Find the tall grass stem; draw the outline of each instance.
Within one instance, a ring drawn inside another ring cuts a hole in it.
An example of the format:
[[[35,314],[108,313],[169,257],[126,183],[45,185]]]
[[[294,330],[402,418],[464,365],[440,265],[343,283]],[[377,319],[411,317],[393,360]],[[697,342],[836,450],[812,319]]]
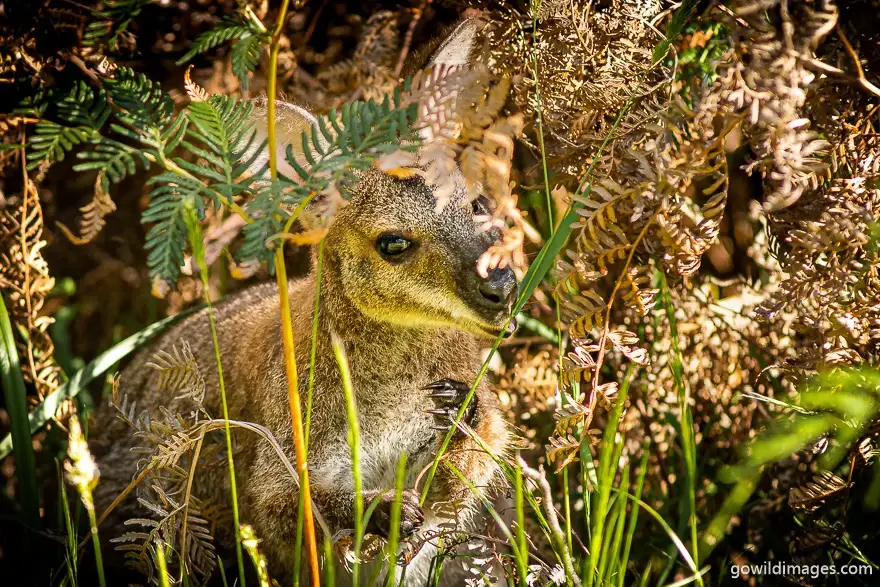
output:
[[[516,540],[518,547],[521,552],[528,552],[525,529],[524,492],[522,467],[518,465],[515,468],[515,482],[514,486],[515,490],[516,524]],[[527,587],[528,565],[524,557],[517,557],[516,561],[517,565],[518,583],[521,587]]]
[[[385,587],[393,587],[396,577],[397,562],[400,533],[400,523],[402,511],[402,497],[406,473],[407,453],[403,452],[399,457],[396,470],[395,483],[395,495],[393,507],[391,513],[391,518],[390,529],[387,546],[388,566],[385,582]]]
[[[360,555],[364,532],[364,509],[361,467],[361,439],[356,400],[351,380],[349,365],[342,341],[333,332],[333,350],[338,365],[345,398],[348,424],[347,437],[351,452],[352,470],[354,486],[354,540],[353,549],[355,559],[352,570],[352,585],[359,587]]]
[[[87,514],[89,519],[92,542],[94,549],[95,559],[98,576],[99,587],[106,587],[106,581],[104,571],[102,552],[98,532],[98,527],[94,507],[93,505],[86,505]],[[91,501],[91,496],[88,497]]]
[[[315,296],[313,308],[308,384],[306,399],[306,409],[304,431],[304,440],[305,452],[307,455],[311,428],[311,420],[315,379],[315,368],[317,356],[317,342],[319,327],[321,292],[321,284],[323,268],[324,241],[322,240],[318,246],[315,273]],[[300,491],[298,508],[296,542],[294,557],[293,583],[294,587],[298,587],[300,582],[303,534],[304,526],[303,522],[304,510],[304,494]],[[301,475],[300,486],[304,485]]]
[[[225,435],[230,486],[232,514],[234,527],[236,556],[239,574],[240,586],[245,587],[245,573],[240,532],[240,524],[236,475],[233,456],[232,437],[229,422],[229,414],[219,340],[210,292],[209,275],[205,255],[201,226],[195,208],[189,206],[185,218],[188,234],[194,258],[199,267],[199,271],[204,293],[212,339],[217,370],[222,412],[225,423],[224,429]],[[186,561],[181,561],[182,567]]]
[[[317,540],[316,540],[309,479],[307,467],[307,451],[301,409],[291,312],[289,304],[288,285],[283,250],[284,239],[282,239],[274,254],[274,265],[279,291],[286,371],[288,380],[288,390],[295,449],[300,478],[300,493],[303,506],[303,528],[311,572],[310,575],[313,587],[320,586],[320,577]],[[274,179],[278,177],[277,169],[278,147],[276,117],[277,73],[278,57],[290,0],[282,0],[271,38],[269,54],[269,66],[267,88],[267,127],[270,175]]]
[[[0,378],[4,392],[5,405],[8,412],[15,463],[15,473],[17,481],[16,495],[26,522],[31,528],[38,528],[40,524],[39,493],[36,477],[36,465],[30,431],[26,392],[10,318],[0,290]]]
[[[696,561],[700,560],[696,507],[696,479],[697,475],[696,456],[696,437],[690,405],[690,392],[683,375],[683,360],[675,313],[665,274],[661,270],[656,270],[656,279],[659,286],[659,294],[669,325],[671,340],[671,351],[670,365],[677,392],[680,414],[680,424],[683,465],[685,470],[687,506],[687,519],[690,530],[691,548],[691,556]],[[704,584],[699,574],[695,579],[696,584],[700,587]]]

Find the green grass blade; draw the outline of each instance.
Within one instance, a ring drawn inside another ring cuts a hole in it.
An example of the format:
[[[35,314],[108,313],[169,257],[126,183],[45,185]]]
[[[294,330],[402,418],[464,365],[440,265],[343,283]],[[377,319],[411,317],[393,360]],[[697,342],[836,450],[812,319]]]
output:
[[[655,270],[656,280],[659,287],[659,298],[667,318],[671,340],[671,349],[670,366],[677,391],[680,414],[680,437],[686,485],[686,507],[682,512],[683,520],[685,515],[690,530],[691,548],[691,555],[694,560],[699,560],[699,545],[696,510],[696,482],[697,476],[695,431],[690,406],[690,393],[683,376],[684,368],[675,312],[665,274],[659,270]],[[698,586],[703,584],[701,574],[694,578]]]
[[[593,584],[601,563],[605,559],[602,546],[605,535],[605,527],[614,478],[623,446],[622,442],[615,442],[619,422],[628,394],[630,384],[637,370],[636,363],[630,363],[622,379],[617,396],[604,433],[598,464],[598,486],[592,496],[595,502],[591,507],[592,522],[591,526],[590,551],[584,584],[589,587]]]
[[[325,535],[323,540],[324,546],[324,557],[327,562],[324,566],[324,570],[325,570],[323,586],[326,587],[335,587],[335,567],[332,561],[334,561],[334,553],[330,536]]]
[[[706,527],[700,540],[699,556],[698,562],[704,562],[725,535],[731,519],[740,512],[757,488],[761,475],[760,473],[740,480],[727,496],[720,509]]]
[[[697,0],[685,0],[678,8],[673,15],[667,28],[666,38],[655,47],[652,53],[652,63],[656,63],[663,59],[674,41],[681,33],[689,18],[691,13],[697,4]]]
[[[351,450],[352,470],[354,481],[354,514],[355,530],[353,548],[355,560],[352,566],[352,585],[359,585],[360,557],[360,551],[364,534],[364,510],[361,468],[361,448],[360,429],[355,395],[352,387],[350,370],[342,342],[334,333],[332,345],[339,370],[345,397],[348,426],[348,442]]]
[[[4,396],[11,427],[10,437],[15,459],[15,471],[18,484],[16,493],[25,519],[31,527],[37,528],[40,522],[39,505],[39,494],[36,479],[36,467],[28,417],[26,392],[21,370],[10,318],[2,295],[0,295],[0,380],[3,384]],[[6,456],[4,451],[0,457]]]
[[[391,513],[391,518],[390,533],[387,546],[387,552],[389,559],[385,582],[386,587],[393,587],[396,575],[396,563],[400,534],[400,522],[402,510],[402,496],[405,478],[407,457],[407,453],[405,452],[400,455],[397,466],[395,481],[395,498]]]
[[[606,558],[610,561],[603,570],[604,561],[600,567],[600,576],[604,577],[603,584],[612,585],[614,574],[618,572],[618,566],[620,559],[620,552],[626,521],[626,506],[627,500],[624,495],[618,502],[614,515],[615,518],[614,529],[610,545],[606,552]],[[628,463],[624,469],[621,480],[620,487],[625,489],[629,489],[630,467]],[[634,505],[633,510],[637,509]]]
[[[516,540],[518,547],[521,552],[528,552],[524,525],[525,519],[523,489],[523,475],[521,466],[516,466],[515,486],[516,528]],[[528,567],[527,562],[518,557],[516,560],[517,566],[518,581],[521,586],[527,586]]]
[[[59,492],[59,496],[64,523],[64,528],[66,535],[66,545],[67,551],[65,557],[65,563],[67,571],[67,577],[71,586],[77,586],[78,558],[78,542],[76,529],[71,516],[70,507],[66,490],[66,484],[61,471],[60,463],[56,459],[56,466],[58,470]]]
[[[222,559],[218,555],[217,560],[217,567],[219,570],[223,587],[229,587],[227,580],[223,563]]]
[[[225,422],[224,432],[225,432],[233,522],[235,529],[235,546],[239,575],[239,580],[241,587],[245,585],[245,571],[242,547],[241,526],[238,505],[238,497],[227,399],[224,375],[221,358],[221,352],[210,292],[208,268],[205,257],[204,242],[197,213],[193,206],[187,206],[185,218],[188,235],[194,258],[198,265],[207,309],[216,363],[222,411]]]
[[[687,547],[671,527],[655,509],[640,499],[636,499],[634,495],[625,492],[618,489],[611,490],[618,493],[626,493],[626,496],[632,500],[634,504],[638,504],[642,508],[658,522],[673,544],[690,570],[695,575],[699,573],[698,568]]]
[[[494,520],[499,528],[507,539],[513,555],[517,560],[517,565],[527,565],[527,560],[528,552],[522,552],[514,535],[492,504],[476,486],[452,463],[448,463],[449,468],[480,502]]]
[[[156,560],[158,568],[159,581],[160,587],[169,587],[169,577],[165,553],[165,547],[162,543],[156,545]]]
[[[626,575],[626,571],[637,524],[639,508],[637,506],[637,501],[641,499],[647,468],[649,455],[650,439],[646,439],[642,445],[642,457],[639,468],[632,510],[631,510],[626,532],[624,551],[619,564],[618,587],[623,587]]]

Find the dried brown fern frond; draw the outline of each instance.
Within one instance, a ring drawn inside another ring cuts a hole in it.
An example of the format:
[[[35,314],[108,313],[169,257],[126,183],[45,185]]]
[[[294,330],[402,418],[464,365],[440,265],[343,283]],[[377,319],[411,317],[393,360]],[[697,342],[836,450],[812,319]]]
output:
[[[731,96],[742,97],[744,108],[753,103],[745,129],[758,155],[751,165],[762,173],[769,198],[765,203],[769,253],[778,263],[778,276],[770,285],[767,298],[758,311],[768,320],[787,320],[797,332],[803,352],[784,366],[789,376],[801,380],[816,370],[877,360],[880,343],[877,327],[880,311],[875,303],[880,290],[877,274],[876,219],[880,210],[880,171],[877,129],[880,125],[875,96],[862,87],[834,75],[824,75],[823,64],[836,58],[849,58],[842,29],[855,27],[854,23],[838,22],[838,8],[831,2],[817,2],[790,10],[782,3],[770,2],[768,20],[746,9],[743,17],[761,33],[757,40],[745,32],[740,42],[748,48],[756,43],[759,59],[735,66],[737,73]],[[760,102],[760,96],[750,96],[748,83],[764,84],[768,93],[777,82],[770,78],[784,65],[793,77],[791,92]],[[821,165],[810,163],[814,170],[805,175],[803,163],[821,157]],[[825,144],[817,144],[819,134]]]
[[[54,321],[52,317],[43,314],[44,303],[55,285],[42,251],[47,244],[43,236],[43,214],[36,187],[25,175],[26,189],[16,198],[0,203],[0,283],[0,288],[4,293],[12,321],[24,329],[27,337],[16,337],[25,380],[33,384],[40,398],[57,389],[60,382],[60,369],[53,358],[54,346],[47,330]]]
[[[463,193],[465,205],[484,195],[493,205],[476,219],[485,230],[500,228],[503,237],[481,258],[478,268],[484,275],[489,269],[512,264],[521,267],[524,263],[522,252],[524,231],[511,180],[514,140],[522,133],[524,122],[522,115],[507,115],[503,112],[510,84],[509,78],[494,79],[486,65],[478,63],[470,67],[440,66],[415,75],[408,98],[417,101],[420,134],[424,142],[418,152],[418,168],[414,169],[432,189],[441,208],[447,204],[455,193]]]
[[[375,98],[379,99],[393,89],[398,80],[394,73],[398,52],[399,31],[398,27],[399,13],[390,11],[380,11],[370,16],[364,25],[356,50],[351,58],[336,63],[319,72],[318,79],[326,84],[328,92],[336,97],[336,101],[347,101],[353,98],[366,99]]]
[[[794,510],[811,513],[835,499],[848,489],[850,484],[830,471],[823,471],[816,474],[812,480],[799,487],[790,488],[788,503]]]
[[[15,165],[20,164],[20,160],[23,156],[23,149],[15,148],[16,145],[24,145],[26,138],[25,131],[27,123],[35,121],[22,116],[0,114],[0,172],[7,172],[12,173]],[[0,52],[0,61],[4,57]]]
[[[667,76],[661,67],[650,73],[652,48],[661,39],[651,21],[660,13],[659,6],[646,6],[636,0],[617,0],[600,4],[576,2],[543,2],[534,31],[533,15],[520,13],[511,8],[496,16],[487,32],[490,51],[486,61],[494,71],[514,79],[513,96],[516,106],[533,125],[541,117],[548,163],[562,181],[574,181],[580,179],[600,145],[612,129],[614,119],[620,108],[631,98],[635,98],[633,105],[613,133],[612,140],[626,142],[631,131],[638,133],[641,123],[656,107],[649,89]],[[642,79],[646,85],[635,90],[634,82]],[[537,140],[533,148],[538,153]]]
[[[838,10],[834,2],[824,1],[790,6],[788,2],[736,2],[731,10],[747,24],[735,27],[737,48],[748,53],[739,57],[722,75],[728,88],[724,98],[738,110],[749,115],[744,131],[755,154],[751,168],[759,171],[765,179],[766,194],[764,208],[771,212],[786,208],[798,200],[807,189],[815,189],[824,177],[827,164],[824,160],[829,144],[811,125],[811,119],[804,116],[804,107],[818,76],[810,65],[815,59],[815,51],[837,23]]]
[[[605,177],[595,183],[587,195],[575,195],[574,200],[580,204],[576,250],[567,253],[572,262],[560,263],[561,276],[554,294],[571,324],[572,336],[582,338],[595,327],[604,328],[603,314],[614,300],[609,300],[592,288],[598,276],[609,274],[617,278],[617,286],[613,289],[624,303],[633,305],[642,317],[652,309],[655,290],[647,286],[649,281],[644,269],[631,264],[637,252],[635,245],[641,243],[645,251],[662,250],[664,259],[678,275],[689,275],[698,268],[701,257],[716,240],[727,196],[727,174],[726,157],[722,147],[724,135],[716,136],[714,129],[693,128],[692,122],[701,112],[684,112],[673,118],[673,110],[663,132],[646,131],[642,150],[627,151],[613,177]],[[701,206],[689,197],[698,187],[705,202]],[[619,274],[621,264],[625,266],[623,275]],[[656,233],[649,225],[656,222]]]
[[[180,348],[173,347],[171,352],[159,351],[146,366],[158,372],[159,377],[157,385],[159,393],[173,393],[177,399],[187,399],[193,402],[199,408],[203,403],[206,391],[206,383],[188,343],[185,340]]]
[[[93,241],[104,227],[105,223],[105,218],[116,210],[116,206],[109,194],[105,189],[106,180],[100,172],[96,179],[93,197],[89,203],[80,208],[81,215],[78,221],[80,235],[76,236],[65,226],[59,222],[58,226],[69,240],[75,244],[80,245]]]
[[[141,481],[137,488],[138,503],[149,517],[135,517],[124,522],[126,526],[140,526],[143,530],[126,532],[110,541],[118,544],[117,550],[125,553],[126,565],[142,574],[153,584],[158,584],[156,550],[168,546],[173,554],[167,561],[169,568],[179,567],[181,558],[185,558],[188,581],[198,585],[206,584],[216,566],[216,556],[213,542],[218,526],[228,526],[228,506],[220,506],[209,499],[203,500],[192,492],[193,482],[191,478],[196,472],[226,466],[225,444],[206,437],[210,420],[200,420],[205,383],[188,345],[184,344],[181,348],[154,356],[148,367],[158,371],[158,393],[177,393],[169,404],[172,408],[161,406],[157,415],[146,410],[138,411],[137,406],[126,397],[113,396],[113,404],[122,420],[134,429],[134,434],[141,444],[131,450],[142,455],[137,476]],[[182,413],[185,407],[193,407],[186,418]],[[170,584],[177,584],[175,577],[169,577]]]
[[[554,436],[549,438],[549,444],[546,451],[548,463],[552,464],[558,471],[576,461],[580,450],[583,443],[583,439],[580,434],[568,434],[564,436]]]
[[[658,289],[650,287],[652,268],[648,265],[641,265],[636,267],[631,267],[623,278],[621,293],[621,299],[625,307],[632,309],[639,317],[646,317],[654,310]]]
[[[156,549],[170,547],[172,552],[186,542],[187,552],[187,576],[189,581],[201,585],[206,584],[216,567],[217,557],[210,528],[210,522],[201,515],[201,501],[191,495],[188,503],[181,503],[176,500],[157,483],[150,487],[151,500],[141,497],[137,501],[153,516],[126,520],[125,525],[131,527],[136,526],[143,529],[130,531],[110,540],[116,545],[116,550],[124,553],[125,565],[143,574],[149,583],[159,585],[161,580],[157,575],[159,567],[156,557]],[[180,537],[183,516],[186,516],[186,537]],[[170,575],[164,579],[174,585],[180,584]]]

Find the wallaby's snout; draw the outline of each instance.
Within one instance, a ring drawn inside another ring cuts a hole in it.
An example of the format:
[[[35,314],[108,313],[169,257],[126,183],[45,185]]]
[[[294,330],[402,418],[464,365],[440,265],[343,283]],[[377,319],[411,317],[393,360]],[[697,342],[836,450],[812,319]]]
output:
[[[489,329],[489,333],[494,334],[504,326],[508,319],[511,310],[518,294],[518,285],[514,272],[510,267],[490,269],[485,277],[481,276],[474,265],[472,270],[468,272],[468,278],[461,294],[464,301]],[[511,321],[508,327],[508,335],[515,327],[515,322]]]
[[[488,270],[488,275],[484,278],[478,275],[478,284],[476,288],[475,302],[478,306],[482,306],[491,311],[508,310],[514,301],[518,290],[516,279],[514,273],[509,267]]]

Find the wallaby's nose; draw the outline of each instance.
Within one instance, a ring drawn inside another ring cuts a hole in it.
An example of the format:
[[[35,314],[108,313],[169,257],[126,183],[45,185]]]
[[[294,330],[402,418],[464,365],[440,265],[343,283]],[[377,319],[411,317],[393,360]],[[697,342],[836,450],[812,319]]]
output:
[[[507,267],[502,269],[493,269],[489,271],[487,277],[481,281],[478,289],[483,299],[484,304],[490,307],[497,308],[506,308],[515,294],[517,287],[515,276],[511,268]]]

